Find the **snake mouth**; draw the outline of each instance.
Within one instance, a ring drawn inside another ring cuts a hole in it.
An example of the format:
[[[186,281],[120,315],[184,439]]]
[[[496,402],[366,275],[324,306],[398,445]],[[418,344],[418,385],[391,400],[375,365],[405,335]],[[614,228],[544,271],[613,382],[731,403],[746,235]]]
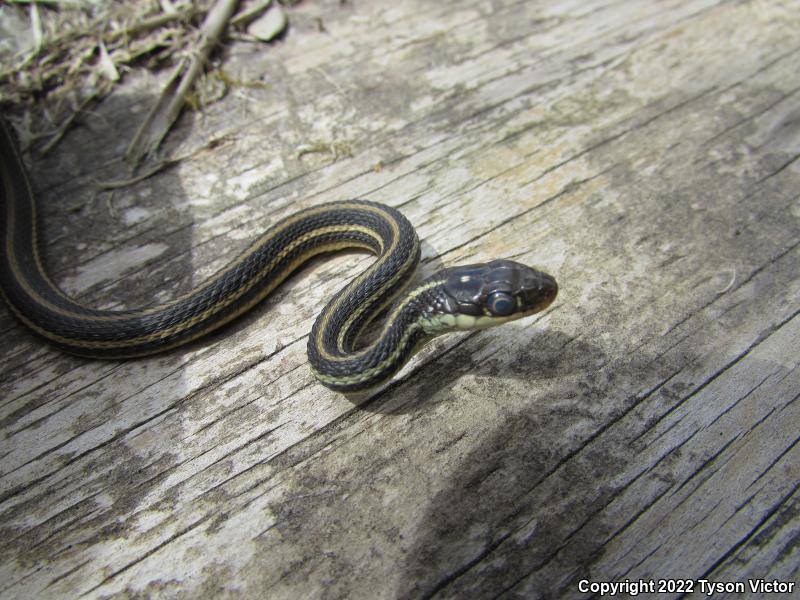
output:
[[[540,273],[540,278],[538,294],[540,298],[538,310],[543,310],[550,306],[558,295],[559,288],[555,278],[546,273]]]
[[[550,306],[555,299],[558,293],[558,285],[554,277],[544,272],[532,269],[528,269],[521,287],[519,298],[519,307],[521,312],[529,314],[543,310]]]

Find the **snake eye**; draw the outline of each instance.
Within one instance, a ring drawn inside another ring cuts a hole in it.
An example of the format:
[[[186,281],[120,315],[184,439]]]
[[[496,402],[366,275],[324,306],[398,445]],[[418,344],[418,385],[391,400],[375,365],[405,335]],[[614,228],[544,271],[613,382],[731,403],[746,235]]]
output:
[[[493,292],[488,296],[487,305],[488,308],[491,313],[497,316],[507,316],[512,314],[516,307],[516,303],[514,299],[510,294],[503,292]]]

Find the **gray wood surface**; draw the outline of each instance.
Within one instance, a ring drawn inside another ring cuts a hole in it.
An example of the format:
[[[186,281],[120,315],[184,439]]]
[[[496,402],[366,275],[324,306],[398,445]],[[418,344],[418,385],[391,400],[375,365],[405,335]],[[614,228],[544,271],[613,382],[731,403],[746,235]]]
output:
[[[218,335],[165,356],[126,362],[87,361],[62,355],[32,337],[1,307],[0,390],[0,595],[4,598],[520,598],[587,597],[580,583],[691,579],[700,598],[702,581],[798,580],[800,511],[800,316],[800,12],[794,0],[369,1],[305,2],[290,12],[292,29],[278,45],[232,44],[220,59],[237,83],[221,102],[181,119],[167,149],[180,155],[219,137],[217,143],[158,177],[93,198],[93,180],[122,176],[119,159],[165,75],[134,73],[48,157],[32,161],[52,276],[69,292],[99,307],[134,306],[172,297],[217,270],[274,219],[323,201],[363,196],[401,208],[424,239],[422,274],[446,265],[510,256],[554,273],[562,286],[558,300],[546,314],[484,332],[440,338],[424,350],[387,389],[353,401],[314,382],[305,357],[306,336],[324,300],[371,259],[359,254],[337,256],[305,270],[255,311]]]

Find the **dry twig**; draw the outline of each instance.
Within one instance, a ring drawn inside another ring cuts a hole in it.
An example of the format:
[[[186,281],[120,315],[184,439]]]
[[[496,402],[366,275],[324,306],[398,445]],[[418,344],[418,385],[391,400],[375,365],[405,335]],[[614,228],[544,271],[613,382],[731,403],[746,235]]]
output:
[[[218,0],[209,12],[204,22],[194,49],[190,52],[190,56],[181,60],[164,89],[157,104],[150,112],[126,151],[126,158],[134,165],[138,164],[143,157],[151,154],[156,150],[183,108],[188,93],[197,77],[201,74],[209,55],[236,9],[239,0]]]

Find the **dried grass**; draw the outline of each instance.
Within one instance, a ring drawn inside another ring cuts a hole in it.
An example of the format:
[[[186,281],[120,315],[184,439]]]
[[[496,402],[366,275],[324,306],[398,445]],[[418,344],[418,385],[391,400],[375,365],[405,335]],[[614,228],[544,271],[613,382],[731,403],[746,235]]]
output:
[[[107,95],[122,75],[133,67],[157,68],[171,61],[187,47],[194,35],[197,21],[211,4],[211,0],[197,1],[115,0],[99,2],[73,0],[69,2],[27,2],[4,8],[26,12],[37,46],[6,59],[0,72],[0,100],[5,112],[24,117],[29,130],[33,118],[39,123],[37,129],[59,129],[90,103]]]
[[[198,29],[214,0],[16,0],[2,6],[5,15],[14,10],[16,21],[29,24],[33,46],[16,54],[0,56],[0,103],[4,115],[14,120],[26,146],[44,136],[48,141],[41,149],[44,153],[57,142],[76,117],[91,104],[106,96],[128,71],[134,68],[158,69],[176,64],[190,52],[198,37]],[[250,10],[264,0],[243,0],[233,23],[245,25]],[[294,0],[284,0],[281,4],[296,4]]]

